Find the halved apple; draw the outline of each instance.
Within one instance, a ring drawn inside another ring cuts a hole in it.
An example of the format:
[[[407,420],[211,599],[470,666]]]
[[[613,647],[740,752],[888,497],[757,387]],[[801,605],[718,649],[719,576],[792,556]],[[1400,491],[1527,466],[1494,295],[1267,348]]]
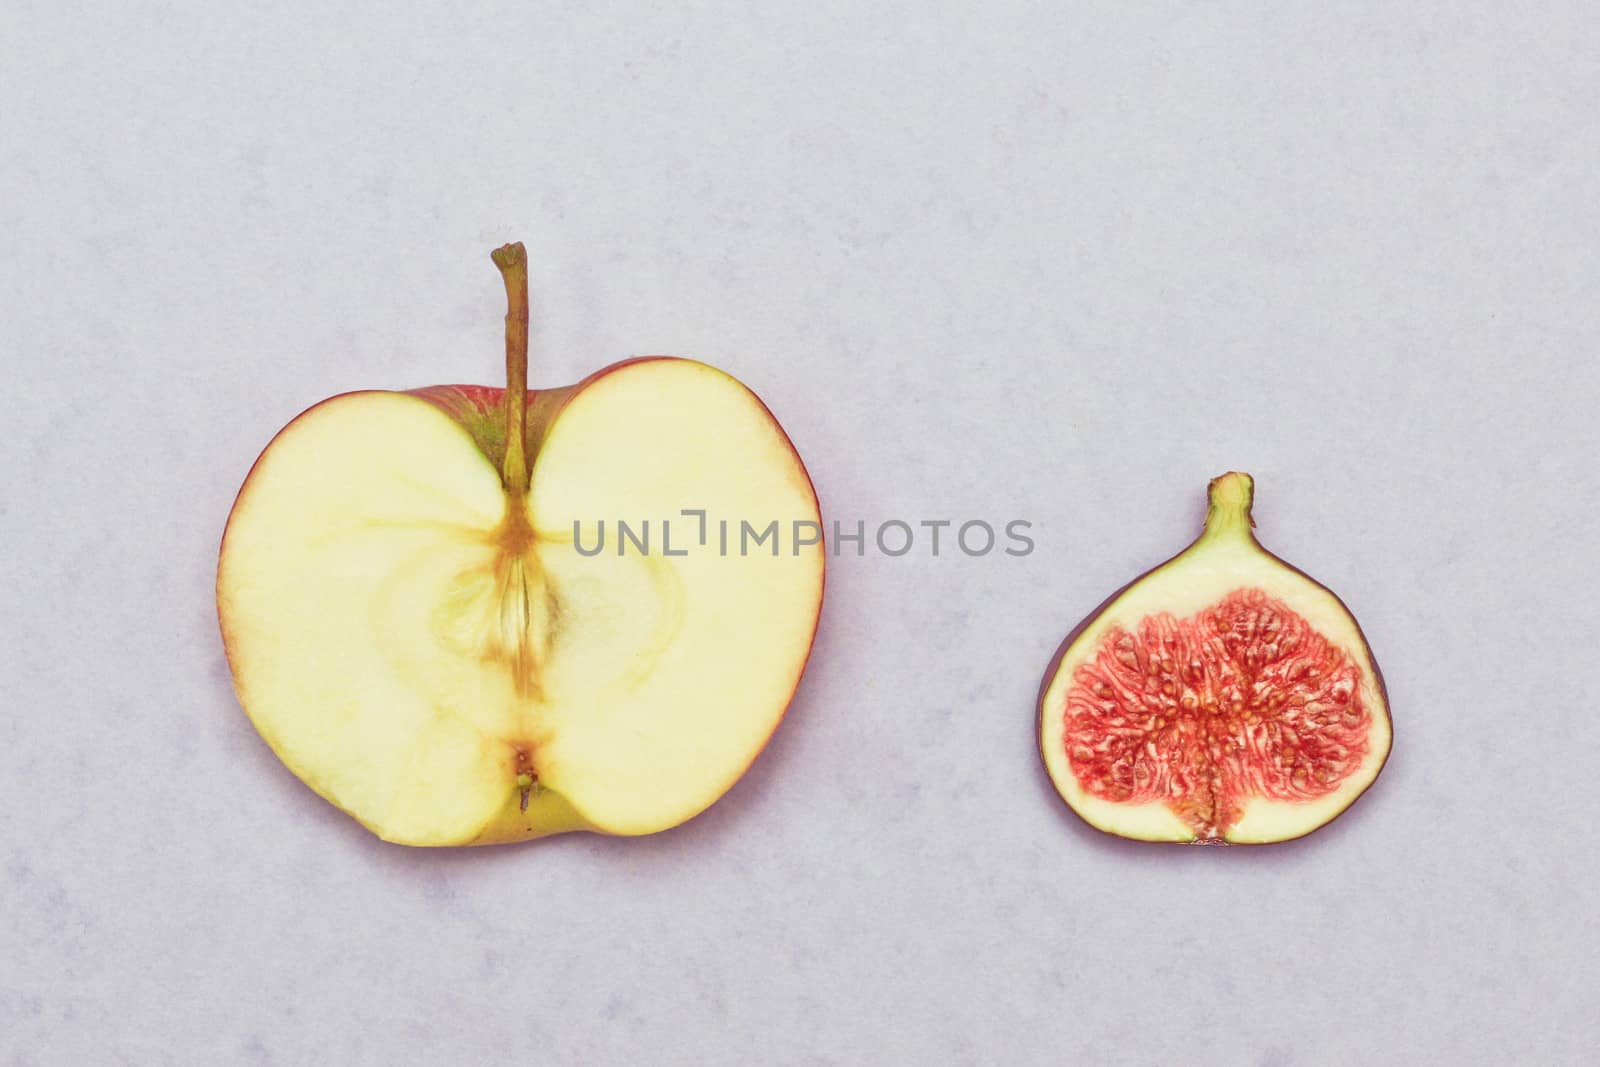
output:
[[[521,244],[494,254],[506,280],[508,389],[445,385],[412,392],[362,391],[333,397],[302,413],[272,439],[241,488],[223,537],[218,574],[219,619],[238,697],[257,728],[287,766],[317,792],[384,839],[418,846],[507,842],[571,830],[644,835],[682,823],[721,797],[761,751],[787,708],[809,655],[820,609],[825,561],[817,499],[800,458],[763,402],[732,377],[697,361],[662,357],[619,362],[568,388],[528,392],[526,266]],[[722,523],[781,536],[722,540]]]

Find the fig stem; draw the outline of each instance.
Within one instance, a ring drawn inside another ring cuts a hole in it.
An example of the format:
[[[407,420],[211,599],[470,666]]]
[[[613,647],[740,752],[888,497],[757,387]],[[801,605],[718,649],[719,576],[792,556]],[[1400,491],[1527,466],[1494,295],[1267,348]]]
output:
[[[1247,536],[1254,524],[1251,514],[1253,499],[1253,478],[1248,474],[1240,472],[1229,472],[1211,480],[1208,487],[1209,506],[1205,522],[1205,537],[1212,537],[1243,534]]]
[[[525,434],[528,356],[529,309],[526,249],[521,242],[512,242],[497,249],[490,255],[502,274],[506,291],[508,309],[505,317],[506,387],[504,398],[506,410],[506,428],[503,479],[507,490],[515,498],[523,497],[528,487],[528,477]]]

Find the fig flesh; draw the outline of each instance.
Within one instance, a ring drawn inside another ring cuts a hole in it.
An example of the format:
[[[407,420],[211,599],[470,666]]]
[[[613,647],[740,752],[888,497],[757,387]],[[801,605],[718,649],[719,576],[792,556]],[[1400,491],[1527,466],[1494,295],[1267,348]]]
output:
[[[1389,754],[1392,732],[1384,685],[1362,630],[1334,593],[1264,549],[1252,534],[1253,479],[1234,471],[1211,481],[1205,532],[1186,550],[1122,588],[1068,636],[1046,673],[1040,696],[1039,740],[1044,764],[1056,789],[1074,812],[1101,831],[1138,840],[1198,843],[1268,843],[1300,837],[1335,819],[1373,783]]]

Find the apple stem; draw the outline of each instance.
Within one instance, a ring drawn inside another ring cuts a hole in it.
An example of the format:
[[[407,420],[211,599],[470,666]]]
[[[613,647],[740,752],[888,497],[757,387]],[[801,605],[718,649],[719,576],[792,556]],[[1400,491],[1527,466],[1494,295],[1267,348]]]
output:
[[[523,496],[528,488],[528,477],[525,434],[528,354],[529,311],[526,250],[520,242],[512,242],[492,252],[492,259],[502,274],[507,295],[508,309],[505,320],[507,387],[505,392],[506,430],[503,476],[507,490],[516,498]]]

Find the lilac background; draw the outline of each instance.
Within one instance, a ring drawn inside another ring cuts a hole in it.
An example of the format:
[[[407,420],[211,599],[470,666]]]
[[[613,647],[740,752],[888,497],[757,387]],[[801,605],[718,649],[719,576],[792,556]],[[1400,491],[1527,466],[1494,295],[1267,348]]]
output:
[[[0,294],[6,410],[0,429],[0,1063],[1256,1064],[1594,1062],[1600,865],[1594,854],[1600,418],[1600,19],[1591,3],[795,4],[317,4],[7,3],[0,17]],[[809,463],[830,519],[1030,518],[1039,549],[1027,558],[836,559],[812,669],[777,740],[724,802],[680,830],[637,842],[575,836],[526,847],[431,853],[381,845],[299,786],[254,735],[229,689],[211,601],[216,544],[236,486],[271,433],[305,405],[339,390],[497,379],[501,297],[488,250],[515,237],[533,250],[535,382],[555,385],[634,352],[693,354],[739,374],[776,410]],[[1391,686],[1398,746],[1381,782],[1343,821],[1301,843],[1261,850],[1163,850],[1097,837],[1062,811],[1038,769],[1030,722],[1038,677],[1061,635],[1108,592],[1192,536],[1206,478],[1235,466],[1257,475],[1263,541],[1343,594],[1365,624]]]

